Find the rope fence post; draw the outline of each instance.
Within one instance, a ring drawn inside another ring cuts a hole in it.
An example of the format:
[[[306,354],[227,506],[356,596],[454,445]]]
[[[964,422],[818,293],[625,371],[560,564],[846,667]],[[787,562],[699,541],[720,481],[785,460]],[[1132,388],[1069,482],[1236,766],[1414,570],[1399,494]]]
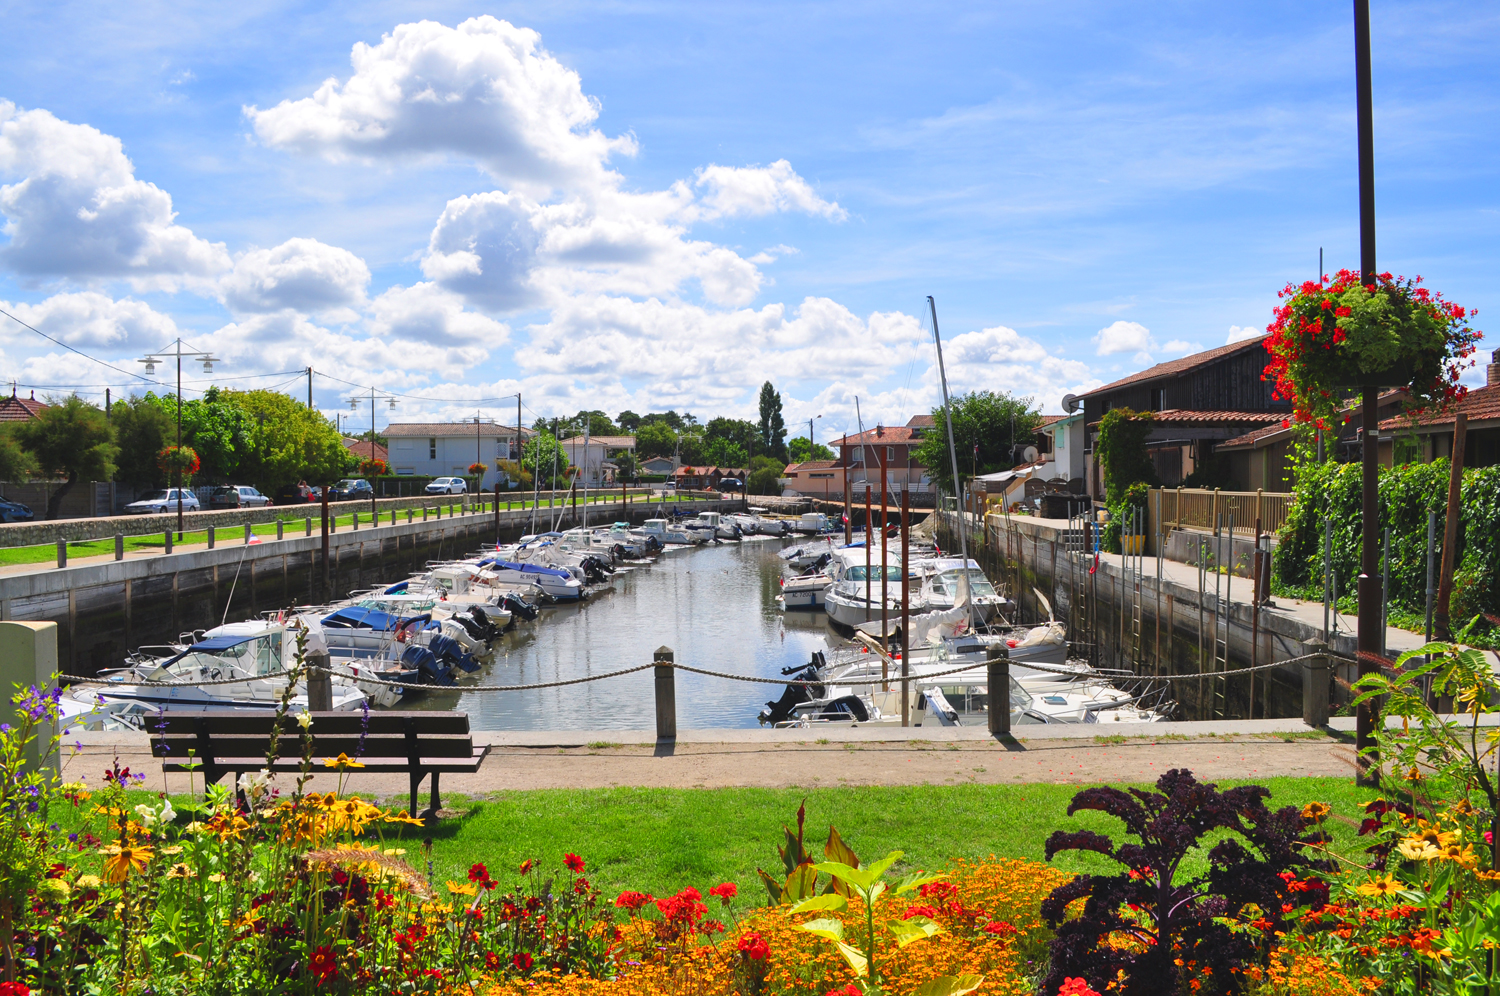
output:
[[[989,646],[987,655],[988,715],[989,732],[995,737],[1008,737],[1011,732],[1010,678],[1008,648],[1001,644]]]
[[[124,559],[125,548],[124,535],[121,533],[116,533],[114,538],[115,540],[115,560],[120,561]]]
[[[306,690],[309,712],[325,712],[332,711],[332,685],[330,667],[330,656],[327,652],[313,651],[307,654],[307,662],[310,666],[306,678]]]
[[[277,540],[279,541],[284,538],[284,528],[285,524],[284,520],[278,519],[276,524],[277,530]]]
[[[165,532],[164,552],[170,555],[173,551],[173,532],[168,528]]]
[[[67,564],[67,543],[65,539],[61,538],[56,540],[56,550],[57,568],[65,568]]]
[[[253,535],[253,528],[251,522],[246,522],[244,525],[244,542],[247,546],[251,542]]]
[[[1305,724],[1314,728],[1327,727],[1330,713],[1330,701],[1329,694],[1331,662],[1327,652],[1327,645],[1318,640],[1303,644],[1309,657],[1303,664],[1303,719]]]
[[[674,653],[670,648],[662,646],[653,654],[654,670],[656,727],[657,739],[675,741],[677,733],[677,724],[675,702],[675,678]]]
[[[214,526],[208,526],[206,531],[207,539],[207,545],[208,549],[214,549],[216,540],[216,530]]]

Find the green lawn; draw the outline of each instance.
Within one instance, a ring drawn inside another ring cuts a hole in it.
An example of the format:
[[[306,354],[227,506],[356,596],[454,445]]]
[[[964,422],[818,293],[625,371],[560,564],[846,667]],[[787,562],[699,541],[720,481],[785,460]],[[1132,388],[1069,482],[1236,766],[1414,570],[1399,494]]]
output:
[[[1117,835],[1120,823],[1094,813],[1066,816],[1067,805],[1079,787],[1057,785],[837,787],[807,790],[733,789],[674,789],[550,790],[503,793],[484,798],[444,797],[445,806],[467,814],[424,830],[408,826],[386,839],[408,849],[407,860],[420,868],[422,839],[431,836],[436,880],[462,878],[471,864],[480,860],[495,869],[509,869],[528,857],[554,868],[570,850],[586,858],[589,877],[609,894],[628,888],[664,896],[690,884],[702,890],[720,881],[736,881],[752,900],[762,895],[755,873],[757,866],[775,872],[782,824],[794,824],[796,808],[807,801],[807,840],[820,850],[831,822],[864,861],[900,849],[908,866],[935,869],[956,858],[1020,857],[1043,861],[1045,840],[1054,829],[1087,829]],[[1327,801],[1335,813],[1357,822],[1373,793],[1344,778],[1276,778],[1260,781],[1272,791],[1272,807]],[[1065,870],[1104,870],[1112,866],[1100,859],[1072,852],[1060,854],[1053,864]],[[1329,820],[1339,849],[1354,848],[1356,839],[1350,825]],[[352,778],[349,788],[357,794],[359,778]],[[404,807],[404,798],[388,801]]]
[[[16,547],[0,547],[0,565],[13,565],[56,562],[56,543]],[[306,506],[288,506],[282,517],[285,535],[289,537],[304,535],[306,515],[312,514],[314,534],[320,529],[320,506],[310,504]],[[113,538],[69,543],[67,547],[69,558],[112,555],[115,549]],[[161,551],[165,543],[163,531],[149,534],[125,536],[126,553],[140,550]],[[234,525],[216,529],[216,544],[229,545],[244,542],[243,525]],[[174,535],[174,545],[207,544],[207,533],[205,528]],[[607,493],[589,497],[589,506],[620,505],[620,495]],[[254,536],[275,537],[276,521],[252,525]],[[353,528],[353,509],[347,514],[334,514],[335,529]],[[539,507],[544,510],[572,504],[569,500],[558,498],[541,502]],[[501,504],[506,510],[529,509],[533,503],[529,501],[509,501]],[[661,503],[666,499],[632,496],[630,505]],[[369,527],[368,506],[361,503],[358,512],[362,526]],[[381,509],[382,522],[389,524],[389,509]],[[406,522],[404,509],[397,509],[397,522]],[[483,508],[493,515],[494,502],[486,502]],[[352,503],[335,508],[351,508]],[[413,512],[420,519],[420,508]],[[440,503],[435,498],[432,509]],[[190,524],[193,520],[190,515],[186,521]],[[678,504],[675,498],[669,504]],[[448,503],[444,502],[445,515]]]

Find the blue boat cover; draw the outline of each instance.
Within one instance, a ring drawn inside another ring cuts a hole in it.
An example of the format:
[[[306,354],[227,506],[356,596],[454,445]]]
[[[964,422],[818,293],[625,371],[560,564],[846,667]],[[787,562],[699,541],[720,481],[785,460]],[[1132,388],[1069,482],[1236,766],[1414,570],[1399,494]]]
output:
[[[566,580],[574,576],[566,570],[553,568],[522,562],[513,562],[496,559],[481,561],[481,566],[493,566],[497,568],[517,571],[523,573],[550,575]]]
[[[383,594],[404,594],[408,591],[409,580],[405,580],[392,585],[383,590]]]
[[[403,621],[402,617],[376,609],[358,606],[346,606],[324,617],[322,623],[325,627],[338,628],[359,628],[383,631],[395,630]]]
[[[252,635],[224,635],[208,638],[191,645],[188,652],[196,652],[215,653],[224,651],[255,639],[266,634],[256,634]]]

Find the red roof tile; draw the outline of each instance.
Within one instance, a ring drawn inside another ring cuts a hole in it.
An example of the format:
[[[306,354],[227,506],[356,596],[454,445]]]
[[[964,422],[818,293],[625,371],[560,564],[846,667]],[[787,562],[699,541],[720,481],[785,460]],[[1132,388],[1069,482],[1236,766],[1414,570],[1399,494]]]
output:
[[[815,460],[789,464],[785,469],[784,473],[791,474],[803,470],[821,470],[835,468],[839,466],[838,461],[828,460]]]
[[[345,440],[345,444],[350,453],[361,460],[377,459],[389,462],[388,447],[368,441]]]
[[[1415,416],[1416,425],[1435,426],[1453,425],[1456,420],[1456,415],[1460,412],[1465,413],[1471,421],[1500,419],[1500,386],[1487,386],[1469,391],[1461,400],[1442,413],[1433,412]],[[1401,416],[1380,422],[1381,430],[1406,428],[1411,425],[1411,419]]]
[[[1204,411],[1173,409],[1154,413],[1156,422],[1165,425],[1198,424],[1243,425],[1263,425],[1274,418],[1278,426],[1282,417],[1263,412]],[[1099,425],[1096,421],[1091,427]]]
[[[15,395],[0,399],[0,422],[17,421],[28,421],[37,417],[49,407],[45,403],[36,401],[33,393],[30,399],[22,399]]]

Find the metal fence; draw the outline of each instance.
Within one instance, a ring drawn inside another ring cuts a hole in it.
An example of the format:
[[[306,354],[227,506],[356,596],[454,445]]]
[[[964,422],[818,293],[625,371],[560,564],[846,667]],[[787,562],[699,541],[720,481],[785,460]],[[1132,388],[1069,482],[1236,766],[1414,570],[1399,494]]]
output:
[[[1178,488],[1174,489],[1151,489],[1148,501],[1148,535],[1175,528],[1184,528],[1212,531],[1221,520],[1227,525],[1232,514],[1234,534],[1252,537],[1258,520],[1262,532],[1277,533],[1288,518],[1295,494],[1260,490],[1249,492]]]

